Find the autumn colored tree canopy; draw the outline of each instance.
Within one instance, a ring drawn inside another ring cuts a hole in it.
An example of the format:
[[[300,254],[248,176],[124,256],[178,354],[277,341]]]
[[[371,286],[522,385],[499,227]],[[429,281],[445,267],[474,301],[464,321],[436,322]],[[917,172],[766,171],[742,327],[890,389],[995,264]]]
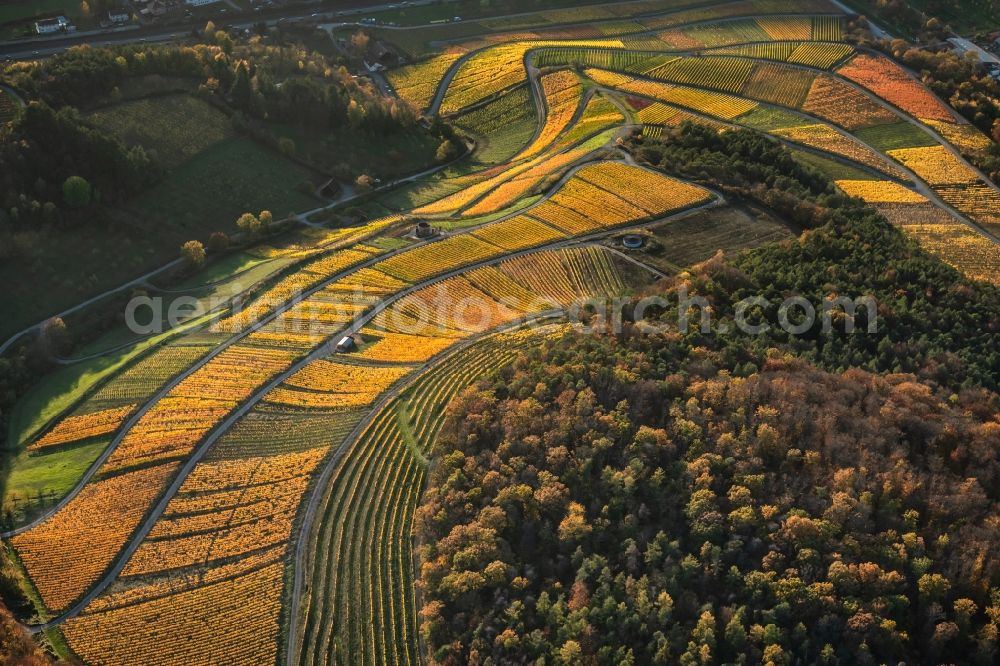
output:
[[[803,211],[802,221],[813,228],[794,241],[713,259],[651,291],[675,303],[678,289],[705,298],[719,315],[711,333],[651,332],[648,324],[677,322],[676,306],[635,321],[627,304],[621,333],[571,334],[546,344],[454,401],[435,448],[427,492],[414,520],[421,553],[422,630],[433,663],[699,664],[722,663],[994,663],[1000,618],[998,485],[1000,438],[997,341],[1000,324],[995,288],[968,281],[922,251],[873,211],[832,193],[821,180],[784,159],[781,149],[743,132],[715,135],[688,128],[638,148],[650,162],[706,174],[732,191],[775,197],[761,182],[784,183],[779,209]],[[797,337],[774,330],[758,337],[734,333],[730,313],[736,301],[756,293],[775,300],[796,293],[818,302],[834,294],[873,294],[880,305],[877,333],[810,330]]]
[[[630,328],[621,337],[570,336],[524,358],[495,381],[468,392],[452,405],[426,495],[416,519],[422,550],[423,631],[436,663],[513,663],[543,658],[558,663],[644,664],[766,663],[934,663],[945,657],[958,663],[993,663],[1000,612],[998,573],[997,451],[1000,441],[997,394],[974,388],[946,398],[933,385],[904,374],[880,376],[856,369],[832,375],[775,349],[750,377],[736,377],[724,350],[682,347],[677,339],[643,337]]]

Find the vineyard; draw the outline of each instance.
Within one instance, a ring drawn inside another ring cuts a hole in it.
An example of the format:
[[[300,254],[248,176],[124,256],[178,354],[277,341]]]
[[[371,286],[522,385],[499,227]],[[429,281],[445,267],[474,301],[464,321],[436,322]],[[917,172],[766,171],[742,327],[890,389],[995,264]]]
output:
[[[301,642],[297,652],[297,662],[304,665],[336,663],[347,653],[356,664],[404,664],[418,662],[416,635],[418,630],[416,601],[412,591],[414,549],[409,535],[412,519],[425,472],[425,455],[440,424],[445,405],[461,388],[511,362],[523,350],[539,343],[558,329],[546,328],[491,335],[449,356],[446,360],[420,375],[404,393],[383,405],[357,440],[344,453],[320,500],[317,522],[308,535],[309,558],[303,574],[312,589],[301,622]]]
[[[477,152],[477,158],[485,163],[503,163],[524,148],[534,134],[536,117],[533,98],[528,87],[524,86],[503,96],[492,102],[456,118],[455,123],[458,127],[478,138],[482,144]]]
[[[575,74],[567,70],[563,70],[540,77],[540,82],[542,89],[546,113],[546,121],[534,142],[518,155],[523,158],[531,157],[544,149],[568,127],[582,101],[583,84]]]
[[[319,216],[297,244],[258,245],[247,251],[288,262],[191,328],[179,329],[18,422],[14,438],[26,463],[74,461],[78,469],[45,504],[11,513],[18,527],[6,536],[41,620],[59,625],[69,654],[88,664],[420,664],[428,658],[421,644],[420,600],[413,586],[424,550],[411,539],[414,511],[423,492],[432,446],[452,397],[565,329],[581,302],[640,291],[658,270],[675,273],[716,253],[747,246],[734,238],[761,233],[760,243],[791,237],[776,221],[763,233],[747,228],[750,216],[715,192],[644,166],[647,137],[665,137],[688,121],[726,132],[746,127],[790,148],[788,158],[830,178],[825,200],[869,203],[922,247],[973,278],[997,283],[1000,192],[967,158],[992,151],[992,139],[961,119],[915,76],[889,59],[844,42],[845,17],[827,0],[751,0],[713,5],[684,0],[637,1],[462,22],[463,37],[444,41],[448,25],[390,32],[410,62],[385,73],[395,94],[429,117],[443,116],[471,153],[430,173],[368,192],[332,223]],[[118,128],[168,145],[178,161],[195,145],[222,140],[232,128],[216,121],[195,133],[157,131],[156,124]],[[663,261],[645,267],[642,256],[609,249],[626,233],[659,239]],[[212,116],[195,96],[168,101]],[[669,230],[684,227],[692,238],[675,242]],[[0,94],[0,122],[13,110]]]

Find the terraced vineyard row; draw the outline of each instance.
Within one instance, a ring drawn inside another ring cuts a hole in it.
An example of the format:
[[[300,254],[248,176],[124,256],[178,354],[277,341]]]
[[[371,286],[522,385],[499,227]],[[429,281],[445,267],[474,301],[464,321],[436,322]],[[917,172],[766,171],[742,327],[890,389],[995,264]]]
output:
[[[370,202],[407,211],[339,230],[314,230],[314,243],[257,251],[295,258],[288,269],[247,295],[248,308],[224,313],[206,329],[182,335],[119,371],[54,418],[38,420],[26,439],[33,455],[110,441],[106,456],[66,504],[11,540],[47,612],[77,607],[63,625],[68,644],[85,662],[98,664],[276,663],[290,657],[302,664],[420,663],[411,524],[425,475],[425,460],[447,403],[460,388],[511,360],[540,336],[489,332],[596,295],[619,294],[631,286],[608,251],[592,245],[566,247],[574,239],[659,219],[713,200],[709,191],[630,164],[615,140],[636,120],[651,137],[687,121],[764,131],[794,147],[796,158],[828,174],[845,194],[871,202],[925,247],[976,278],[997,280],[997,245],[975,227],[1000,229],[1000,194],[955,151],[987,151],[991,140],[960,120],[917,80],[888,60],[842,44],[843,16],[826,0],[749,0],[705,7],[677,0],[651,1],[547,14],[540,29],[504,35],[494,32],[388,74],[401,98],[448,115],[479,143],[473,159]],[[403,239],[401,229],[422,218],[445,230],[431,242]],[[351,331],[359,347],[349,355],[330,355],[322,346]],[[299,533],[307,535],[305,569],[296,558]],[[311,497],[318,501],[316,522],[302,525]],[[306,585],[296,598],[287,583],[296,573]],[[295,643],[281,643],[289,621]]]
[[[308,552],[313,554],[304,573],[310,587],[297,662],[304,666],[345,663],[364,664],[418,664],[417,622],[413,584],[413,549],[410,531],[413,513],[424,478],[423,455],[441,423],[443,406],[463,387],[510,362],[521,350],[539,343],[553,331],[551,327],[537,331],[529,330],[492,335],[457,353],[423,375],[404,394],[383,406],[367,429],[346,452],[324,494],[315,528],[310,534]]]
[[[265,343],[251,335],[219,349],[168,388],[124,432],[119,432],[106,459],[100,462],[93,482],[43,523],[14,537],[13,542],[47,609],[60,612],[81,596],[115,560],[178,470],[177,463],[192,457],[207,437],[248,398],[257,399],[273,378],[291,371],[307,352],[345,327],[374,306],[373,298],[358,298],[356,278],[365,271],[392,290],[465,265],[502,256],[508,251],[467,232],[385,258],[367,246],[358,244],[305,265],[298,273],[280,280],[249,308],[256,313],[262,300],[269,312],[291,293],[287,283],[305,279],[315,292],[278,313],[256,331],[272,334]],[[291,381],[269,393],[265,404],[288,410],[298,408],[350,409],[368,404],[400,374],[386,371],[379,379],[357,383],[350,392],[303,391]],[[86,425],[98,416],[60,422],[49,434],[51,443],[76,436],[91,437],[118,429],[122,415],[135,407],[102,414],[99,427]],[[690,189],[690,200],[663,199],[646,207],[622,208],[626,216],[612,210],[608,226],[656,214],[661,215],[705,199],[702,190]],[[499,307],[471,327],[452,329],[458,337],[513,319],[521,312]],[[120,484],[111,481],[134,470],[141,470],[147,492],[133,493],[122,502]],[[75,556],[78,543],[92,544],[85,561]],[[398,330],[399,323],[388,321],[388,331],[426,334],[428,330]],[[553,231],[529,242],[546,242],[563,234]],[[630,167],[647,179],[665,177]],[[108,520],[88,518],[108,511]],[[413,319],[412,313],[402,313],[404,323]],[[367,262],[371,268],[351,270]],[[418,291],[406,303],[420,298]],[[376,223],[388,226],[395,219]],[[351,276],[337,279],[344,270]]]
[[[102,663],[130,663],[122,654],[88,635],[88,630],[98,627],[103,631],[121,632],[138,617],[145,617],[145,634],[134,643],[168,634],[171,617],[148,618],[146,609],[160,607],[170,599],[182,605],[200,585],[199,580],[256,580],[259,569],[248,562],[266,566],[272,556],[287,552],[297,511],[314,472],[359,420],[356,408],[371,405],[394,384],[414,371],[411,365],[356,365],[322,358],[305,366],[280,386],[267,393],[259,407],[244,416],[193,470],[123,569],[116,583],[66,624],[67,639],[85,659]],[[548,271],[530,270],[532,274],[545,274],[544,282],[568,285],[561,297],[570,298],[623,288],[604,251],[591,248],[531,254],[514,262],[536,261]],[[413,483],[405,509],[411,513],[422,472],[401,469],[404,444],[389,440],[379,463],[384,486],[363,485],[365,496],[375,504],[364,504],[364,526],[387,519],[375,507],[390,506],[401,484]],[[497,306],[506,316],[479,319],[462,330],[451,315],[428,328],[448,327],[453,342],[503,323],[522,313]],[[275,413],[300,420],[319,418],[326,429],[299,426],[283,435],[283,444],[277,447],[260,422],[271,423]],[[443,281],[444,292],[432,285],[395,303],[387,313],[407,313],[414,300],[441,298],[451,284],[469,290],[463,277]],[[275,640],[270,617],[261,618],[254,653],[264,653]],[[352,598],[383,600],[380,596],[357,588],[364,576],[353,578]],[[151,494],[158,487],[147,480],[121,475],[130,489],[143,482]],[[369,574],[381,577],[380,560],[368,559]],[[103,561],[88,561],[88,570],[96,574]],[[116,534],[126,535],[132,524],[116,525]],[[191,654],[200,647],[192,642],[180,654]],[[361,557],[357,540],[351,542],[353,557]],[[398,536],[386,540],[386,549],[398,542]],[[502,264],[501,272],[514,273],[516,269]],[[281,591],[260,591],[267,599]],[[369,615],[377,620],[374,606],[369,605]],[[259,455],[270,448],[271,455]]]

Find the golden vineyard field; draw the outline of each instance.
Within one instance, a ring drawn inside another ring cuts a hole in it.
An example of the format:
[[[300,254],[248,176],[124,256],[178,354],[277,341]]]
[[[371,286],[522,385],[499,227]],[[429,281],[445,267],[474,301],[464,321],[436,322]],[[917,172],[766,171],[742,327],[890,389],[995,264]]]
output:
[[[365,193],[341,219],[351,230],[300,249],[278,272],[246,292],[244,308],[222,307],[194,330],[180,330],[99,380],[75,402],[42,418],[23,443],[27,455],[53,455],[82,446],[98,447],[61,503],[47,504],[6,539],[45,620],[55,620],[69,652],[88,664],[190,664],[423,663],[411,527],[428,468],[429,445],[449,401],[459,390],[513,359],[519,346],[535,339],[520,326],[535,319],[562,318],[582,299],[638,293],[663,272],[679,272],[682,241],[655,241],[665,258],[653,268],[620,255],[620,235],[691,219],[727,203],[719,192],[645,167],[626,138],[667,136],[684,122],[702,123],[721,133],[748,127],[780,142],[829,179],[831,198],[869,203],[924,248],[975,279],[1000,283],[1000,192],[966,157],[990,150],[992,140],[962,119],[912,74],[891,60],[845,42],[846,17],[828,0],[753,0],[704,6],[664,0],[508,17],[525,23],[443,41],[428,39],[407,63],[386,73],[399,102],[428,117],[439,116],[469,133],[470,154],[430,174]],[[324,218],[302,215],[310,227],[323,228]],[[358,604],[339,616],[344,599]]]

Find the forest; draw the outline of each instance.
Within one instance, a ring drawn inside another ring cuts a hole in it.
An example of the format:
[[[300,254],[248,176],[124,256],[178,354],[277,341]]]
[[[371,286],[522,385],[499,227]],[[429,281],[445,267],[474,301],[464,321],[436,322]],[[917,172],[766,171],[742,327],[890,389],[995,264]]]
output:
[[[981,386],[995,391],[1000,385],[1000,315],[996,287],[967,279],[917,247],[915,243],[861,202],[836,193],[823,175],[797,162],[777,142],[745,129],[721,134],[697,124],[686,124],[661,139],[635,139],[636,154],[651,164],[689,178],[702,179],[735,194],[754,198],[790,216],[809,230],[797,242],[768,246],[725,259],[717,273],[688,275],[684,280],[691,294],[703,294],[718,310],[732,312],[738,300],[760,293],[766,298],[795,292],[813,302],[836,296],[874,296],[879,305],[879,325],[876,334],[861,333],[867,322],[859,321],[853,335],[823,334],[820,321],[804,335],[770,339],[766,343],[790,344],[797,354],[834,372],[857,366],[874,372],[910,372],[955,388]],[[744,353],[745,342],[736,341],[731,354]],[[772,303],[767,320],[775,322],[778,303]],[[715,337],[729,341],[728,335],[712,332]],[[757,339],[758,350],[765,342]],[[749,370],[759,368],[752,361]]]
[[[998,578],[998,399],[1000,321],[995,288],[971,282],[927,255],[870,208],[831,197],[821,178],[784,158],[783,149],[750,133],[717,133],[687,125],[638,149],[647,160],[751,193],[781,190],[811,210],[802,239],[711,260],[648,293],[671,296],[681,287],[708,300],[714,312],[726,312],[746,294],[802,294],[813,299],[871,292],[879,303],[879,333],[810,330],[800,338],[721,333],[725,318],[709,333],[676,331],[676,308],[634,322],[626,305],[621,333],[567,334],[463,394],[452,404],[434,451],[427,492],[414,520],[421,551],[422,630],[436,664],[500,663],[544,658],[559,663],[772,663],[994,663],[1000,617]]]
[[[631,325],[620,336],[567,336],[454,401],[437,446],[428,490],[415,518],[422,551],[423,632],[437,664],[498,663],[544,658],[559,663],[643,664],[789,663],[994,663],[1000,607],[997,573],[997,395],[979,388],[943,395],[939,386],[906,374],[875,375],[859,369],[829,374],[779,348],[768,349],[759,371],[740,378],[726,350],[646,335]]]

